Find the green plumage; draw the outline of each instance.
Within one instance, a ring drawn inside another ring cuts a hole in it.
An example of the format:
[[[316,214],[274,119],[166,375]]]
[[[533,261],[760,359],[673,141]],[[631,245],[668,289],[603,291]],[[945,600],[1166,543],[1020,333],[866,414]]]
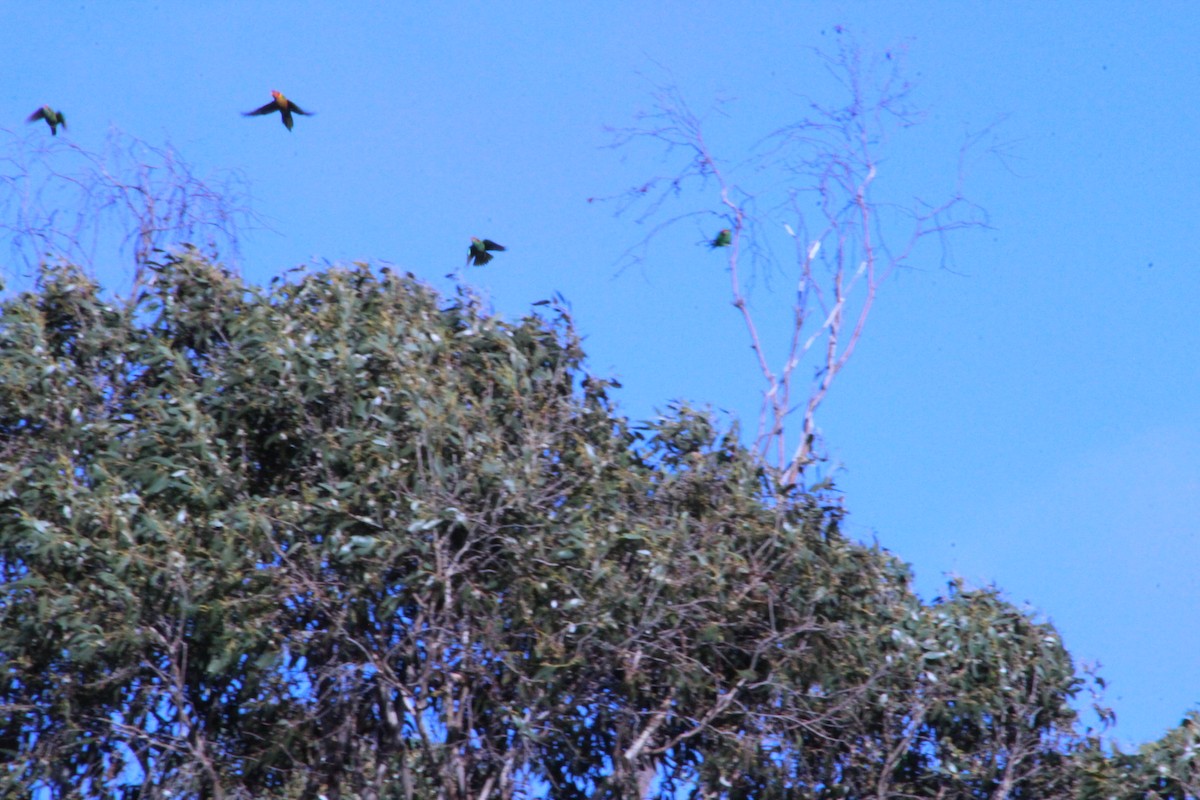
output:
[[[45,120],[51,130],[52,135],[57,135],[57,128],[60,124],[65,130],[67,126],[65,121],[65,117],[61,111],[57,111],[48,105],[44,105],[28,117],[27,122],[31,123],[40,119]]]
[[[489,251],[505,251],[505,247],[489,239],[480,239],[472,237],[468,255],[468,264],[479,266],[485,265],[494,258]]]

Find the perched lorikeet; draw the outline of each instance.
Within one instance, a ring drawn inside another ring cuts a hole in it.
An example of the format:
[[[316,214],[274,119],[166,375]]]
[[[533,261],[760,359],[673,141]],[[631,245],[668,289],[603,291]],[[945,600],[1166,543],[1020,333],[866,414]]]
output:
[[[49,126],[53,135],[57,136],[57,126],[61,125],[65,129],[67,128],[64,114],[60,111],[56,111],[48,105],[44,105],[28,117],[27,122],[31,123],[43,118]]]
[[[279,111],[284,125],[290,132],[293,127],[293,112],[302,115],[312,115],[312,111],[307,113],[277,90],[271,90],[273,101],[251,112],[244,112],[244,116],[264,115]]]
[[[487,264],[494,258],[489,251],[505,251],[505,247],[489,239],[485,239],[481,240],[472,236],[468,254],[468,263],[480,266]]]
[[[713,249],[720,247],[730,246],[732,241],[731,230],[729,229],[722,229],[719,233],[710,243],[710,248]]]

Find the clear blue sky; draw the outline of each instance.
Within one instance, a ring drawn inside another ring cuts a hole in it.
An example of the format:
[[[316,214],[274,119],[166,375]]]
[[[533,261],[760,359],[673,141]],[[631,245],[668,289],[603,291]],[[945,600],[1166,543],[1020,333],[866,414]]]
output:
[[[645,231],[587,197],[611,195],[662,170],[645,150],[613,151],[602,126],[628,126],[667,73],[698,111],[724,98],[726,116],[711,115],[726,157],[736,161],[747,142],[803,115],[806,97],[839,100],[811,48],[832,46],[835,25],[847,26],[869,48],[905,48],[924,124],[889,141],[879,185],[940,193],[951,186],[963,136],[1004,118],[986,142],[1005,156],[973,159],[965,191],[989,213],[992,227],[954,240],[954,273],[940,269],[934,251],[885,286],[862,345],[822,409],[821,421],[851,513],[851,534],[879,542],[915,567],[919,591],[932,598],[952,572],[978,584],[996,583],[1057,623],[1078,660],[1102,662],[1125,742],[1151,740],[1200,703],[1200,576],[1200,271],[1194,242],[1200,189],[1197,161],[1200,13],[1192,3],[897,2],[479,3],[138,2],[62,4],[9,0],[0,39],[9,68],[0,95],[4,126],[27,138],[49,134],[21,120],[43,102],[65,109],[73,142],[99,149],[111,125],[154,143],[169,142],[200,170],[239,169],[251,183],[254,209],[273,226],[243,241],[242,272],[257,282],[293,265],[355,259],[386,260],[447,290],[471,235],[492,237],[510,248],[488,268],[471,274],[500,312],[514,317],[557,290],[571,300],[596,372],[622,379],[621,404],[637,418],[678,397],[754,419],[759,388],[719,257],[694,244],[707,232],[694,224],[658,241],[640,267],[615,276],[618,259]],[[272,117],[240,117],[268,100],[275,87],[318,115],[298,119],[291,135]],[[750,298],[771,326],[772,293],[761,281]]]

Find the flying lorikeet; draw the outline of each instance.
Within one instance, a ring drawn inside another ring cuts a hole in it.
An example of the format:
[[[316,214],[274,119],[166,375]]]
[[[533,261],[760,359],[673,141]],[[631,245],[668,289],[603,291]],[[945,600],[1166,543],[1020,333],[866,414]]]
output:
[[[284,125],[290,132],[293,127],[293,112],[302,115],[312,115],[312,111],[307,113],[277,90],[271,90],[273,101],[251,112],[244,112],[244,116],[264,115],[279,111]]]
[[[725,247],[730,246],[732,241],[731,230],[729,229],[722,229],[714,239],[710,243],[710,248],[713,249],[720,247]]]
[[[506,251],[505,247],[489,239],[485,239],[481,240],[472,236],[468,254],[468,264],[479,266],[485,265],[494,258],[489,251]]]
[[[43,118],[49,126],[53,135],[57,136],[57,126],[61,125],[65,129],[67,128],[64,114],[60,111],[56,111],[48,105],[44,105],[28,117],[27,122],[31,123]]]

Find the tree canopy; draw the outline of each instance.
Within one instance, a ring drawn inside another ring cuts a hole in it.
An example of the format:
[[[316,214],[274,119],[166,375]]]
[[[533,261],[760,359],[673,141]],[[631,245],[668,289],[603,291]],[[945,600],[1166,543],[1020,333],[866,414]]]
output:
[[[758,457],[704,413],[677,404],[652,423],[631,424],[608,397],[612,384],[586,373],[580,341],[564,308],[510,322],[488,313],[467,290],[447,300],[415,279],[357,265],[254,287],[187,249],[158,263],[136,297],[119,303],[73,266],[44,267],[36,289],[8,298],[0,312],[0,756],[3,794],[71,798],[446,798],[1004,798],[1197,796],[1195,718],[1145,753],[1108,755],[1081,731],[1073,705],[1084,681],[1054,628],[990,590],[951,584],[946,596],[925,604],[911,592],[908,567],[883,550],[849,541],[838,529],[845,512],[836,493],[815,486],[780,496]]]

